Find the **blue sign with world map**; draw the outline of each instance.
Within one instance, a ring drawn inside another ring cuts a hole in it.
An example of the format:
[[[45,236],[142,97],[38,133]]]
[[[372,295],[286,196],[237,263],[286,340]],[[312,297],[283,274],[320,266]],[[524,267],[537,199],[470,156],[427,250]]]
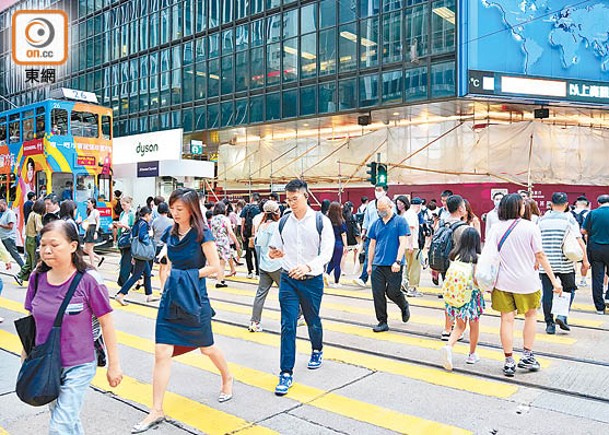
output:
[[[609,0],[462,0],[459,5],[460,24],[459,57],[461,66],[460,95],[468,94],[468,73],[473,70],[513,75],[517,76],[572,80],[584,83],[588,81],[598,85],[609,82]]]

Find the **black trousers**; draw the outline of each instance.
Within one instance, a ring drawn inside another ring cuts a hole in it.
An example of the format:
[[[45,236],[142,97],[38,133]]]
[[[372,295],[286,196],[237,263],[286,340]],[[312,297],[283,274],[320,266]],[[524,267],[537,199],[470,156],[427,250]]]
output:
[[[397,305],[402,311],[409,305],[400,289],[403,265],[398,272],[391,272],[391,266],[372,266],[371,280],[372,290],[376,316],[379,323],[386,323],[388,318],[387,311],[387,297]]]
[[[605,300],[609,300],[609,289],[606,293],[603,298],[604,277],[609,272],[609,245],[602,245],[589,242],[587,246],[587,252],[589,261],[591,265],[592,283],[592,289],[594,304],[597,311],[605,311]]]
[[[255,269],[257,275],[259,275],[259,264],[255,248],[249,246],[249,242],[252,237],[244,237],[244,245],[246,248],[245,256],[248,272],[248,273],[252,273]]]
[[[547,274],[540,272],[540,276],[542,284],[542,304],[544,316],[546,324],[554,324],[554,319],[551,313],[553,300],[553,286]],[[572,304],[575,296],[575,291],[577,288],[575,281],[575,272],[570,273],[555,273],[555,275],[560,281],[564,292],[570,293],[571,297],[570,301],[570,305]]]

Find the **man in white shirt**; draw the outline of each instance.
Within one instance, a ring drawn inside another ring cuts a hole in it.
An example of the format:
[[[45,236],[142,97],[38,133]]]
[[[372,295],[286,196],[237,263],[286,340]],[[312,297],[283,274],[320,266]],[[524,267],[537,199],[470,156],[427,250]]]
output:
[[[17,250],[16,243],[16,216],[13,210],[8,207],[6,200],[0,198],[0,239],[2,243],[6,248],[12,258],[17,262],[20,267],[24,267],[24,262]]]
[[[484,216],[485,224],[485,241],[490,233],[491,227],[499,221],[498,213],[499,205],[501,201],[504,196],[504,192],[495,192],[492,198],[495,207]]]
[[[312,347],[312,354],[308,364],[308,369],[317,369],[322,365],[323,331],[319,313],[324,288],[323,275],[325,266],[330,260],[334,251],[335,237],[330,220],[307,205],[307,185],[303,180],[295,179],[286,185],[286,199],[293,212],[282,218],[278,229],[271,239],[269,257],[273,259],[282,258],[282,269],[279,290],[279,298],[281,310],[281,353],[279,382],[275,390],[275,395],[284,396],[292,385],[296,351],[296,330],[300,305],[305,318]]]
[[[422,296],[418,291],[418,287],[420,283],[421,267],[419,254],[420,252],[418,238],[419,240],[419,214],[421,210],[422,202],[421,198],[416,197],[411,200],[411,206],[406,212],[404,216],[408,224],[411,236],[407,238],[405,255],[407,266],[408,286],[405,290],[407,296],[412,297]]]

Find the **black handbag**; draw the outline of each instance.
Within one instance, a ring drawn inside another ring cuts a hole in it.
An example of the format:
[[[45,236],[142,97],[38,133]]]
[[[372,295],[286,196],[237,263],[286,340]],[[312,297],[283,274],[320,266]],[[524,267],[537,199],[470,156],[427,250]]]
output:
[[[131,235],[130,231],[124,231],[118,239],[117,241],[117,245],[119,249],[122,249],[127,248],[131,246]]]
[[[34,319],[32,315],[18,319],[14,321],[15,327],[22,344],[23,348],[25,352],[26,356],[30,354],[35,344],[36,331],[36,327]],[[39,273],[34,274],[35,278],[34,285],[34,297],[37,292]]]
[[[84,273],[78,272],[74,278],[56,316],[54,323],[46,342],[34,347],[23,363],[18,375],[16,387],[16,394],[23,402],[33,406],[41,406],[49,403],[58,398],[61,385],[61,373],[62,369],[60,347],[60,338],[61,328],[65,311]]]

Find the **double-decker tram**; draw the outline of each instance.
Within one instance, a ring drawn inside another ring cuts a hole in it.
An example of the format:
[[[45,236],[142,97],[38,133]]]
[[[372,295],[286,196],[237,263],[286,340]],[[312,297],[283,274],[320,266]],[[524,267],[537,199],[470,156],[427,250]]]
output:
[[[96,245],[104,244],[112,238],[112,122],[112,110],[93,103],[60,99],[48,99],[40,102],[0,112],[0,197],[7,200],[9,207],[17,214],[17,242],[22,247],[25,223],[23,217],[23,206],[29,192],[35,192],[37,198],[42,199],[50,193],[55,193],[61,201],[71,199],[77,203],[77,218],[86,219],[86,200],[93,197],[102,216]],[[63,95],[97,102],[95,95],[84,92],[62,89]]]

